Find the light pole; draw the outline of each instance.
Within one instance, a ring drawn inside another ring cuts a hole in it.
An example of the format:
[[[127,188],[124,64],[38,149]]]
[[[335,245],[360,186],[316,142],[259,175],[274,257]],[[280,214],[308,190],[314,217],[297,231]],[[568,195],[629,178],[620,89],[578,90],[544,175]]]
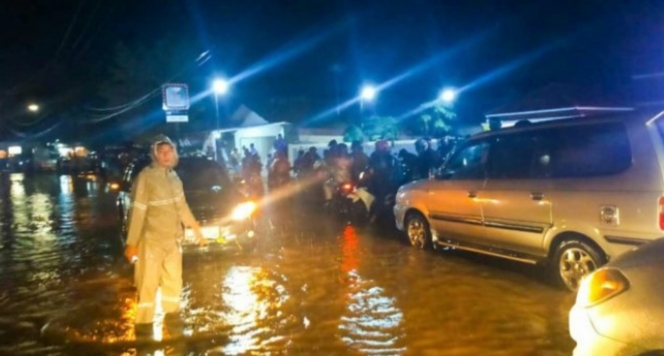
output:
[[[230,86],[227,80],[222,78],[218,78],[213,81],[212,86],[212,91],[214,92],[215,100],[216,126],[216,130],[218,131],[220,128],[219,103],[219,95],[225,95],[228,91]],[[220,148],[218,146],[218,140],[215,135],[214,145],[215,151],[215,157],[217,161],[221,161],[223,157],[223,154],[219,152]],[[214,134],[218,134],[218,132]]]
[[[219,96],[227,93],[229,88],[229,84],[226,80],[222,78],[218,78],[213,81],[212,85],[212,89],[214,93],[215,97],[216,122],[216,129],[218,130],[220,129],[219,106]]]
[[[376,99],[377,93],[377,89],[372,85],[366,85],[362,87],[360,94],[360,119],[362,119],[364,102],[371,102]]]

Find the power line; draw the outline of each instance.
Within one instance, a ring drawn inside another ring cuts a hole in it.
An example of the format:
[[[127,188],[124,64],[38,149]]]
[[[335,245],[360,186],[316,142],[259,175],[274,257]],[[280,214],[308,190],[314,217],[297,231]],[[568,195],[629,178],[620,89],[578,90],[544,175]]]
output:
[[[53,62],[57,63],[58,60],[61,53],[74,26],[84,4],[85,0],[80,0],[76,11],[71,21],[66,32],[54,57]]]
[[[91,25],[95,16],[95,15],[100,8],[104,1],[105,0],[99,0],[96,6],[90,15],[87,22],[86,22],[82,31],[80,35],[75,39],[70,51],[73,53],[78,45],[84,37]]]
[[[22,81],[10,88],[6,90],[7,93],[11,93],[24,86],[28,84],[45,73],[48,69],[52,68],[53,65],[57,64],[57,61],[71,31],[82,8],[82,6],[85,0],[80,0],[76,11],[58,48],[53,58],[52,58],[41,68],[35,72],[26,79]]]

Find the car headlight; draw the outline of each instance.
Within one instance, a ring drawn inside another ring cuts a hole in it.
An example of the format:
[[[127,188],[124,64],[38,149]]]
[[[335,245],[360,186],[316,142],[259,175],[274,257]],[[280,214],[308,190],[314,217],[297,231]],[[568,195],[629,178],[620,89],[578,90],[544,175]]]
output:
[[[240,204],[232,211],[231,215],[231,219],[238,221],[244,220],[248,218],[253,214],[256,209],[256,204],[253,202],[245,202]]]
[[[588,307],[598,304],[618,295],[629,289],[629,283],[626,277],[618,270],[610,268],[600,269],[589,275],[582,282],[577,295],[577,304],[581,306]]]

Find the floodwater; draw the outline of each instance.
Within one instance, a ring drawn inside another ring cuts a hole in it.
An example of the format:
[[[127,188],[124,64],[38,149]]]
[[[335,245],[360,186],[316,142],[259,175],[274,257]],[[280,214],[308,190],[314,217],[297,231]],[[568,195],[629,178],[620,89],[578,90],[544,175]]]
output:
[[[135,305],[135,292],[132,285],[132,267],[121,259],[114,196],[98,178],[45,175],[30,177],[17,174],[0,177],[0,354],[17,355],[416,355],[569,355],[575,345],[568,335],[567,314],[573,302],[573,295],[549,286],[539,270],[523,265],[458,252],[418,251],[404,244],[394,232],[380,232],[341,225],[313,213],[294,215],[296,224],[263,232],[261,245],[253,252],[202,253],[184,257],[182,313],[186,325],[183,338],[173,338],[158,322],[154,340],[136,342],[132,322]]]

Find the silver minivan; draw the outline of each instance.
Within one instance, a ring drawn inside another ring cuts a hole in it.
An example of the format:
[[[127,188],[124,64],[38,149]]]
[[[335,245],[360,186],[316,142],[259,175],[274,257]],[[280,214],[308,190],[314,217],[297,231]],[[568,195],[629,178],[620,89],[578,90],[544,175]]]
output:
[[[577,290],[582,277],[598,268],[610,259],[643,243],[664,236],[664,119],[638,113],[616,116],[576,118],[522,126],[483,133],[471,137],[452,154],[435,179],[414,182],[400,188],[394,210],[397,226],[406,233],[411,243],[420,248],[446,246],[533,264],[546,262],[556,281],[571,290]]]

